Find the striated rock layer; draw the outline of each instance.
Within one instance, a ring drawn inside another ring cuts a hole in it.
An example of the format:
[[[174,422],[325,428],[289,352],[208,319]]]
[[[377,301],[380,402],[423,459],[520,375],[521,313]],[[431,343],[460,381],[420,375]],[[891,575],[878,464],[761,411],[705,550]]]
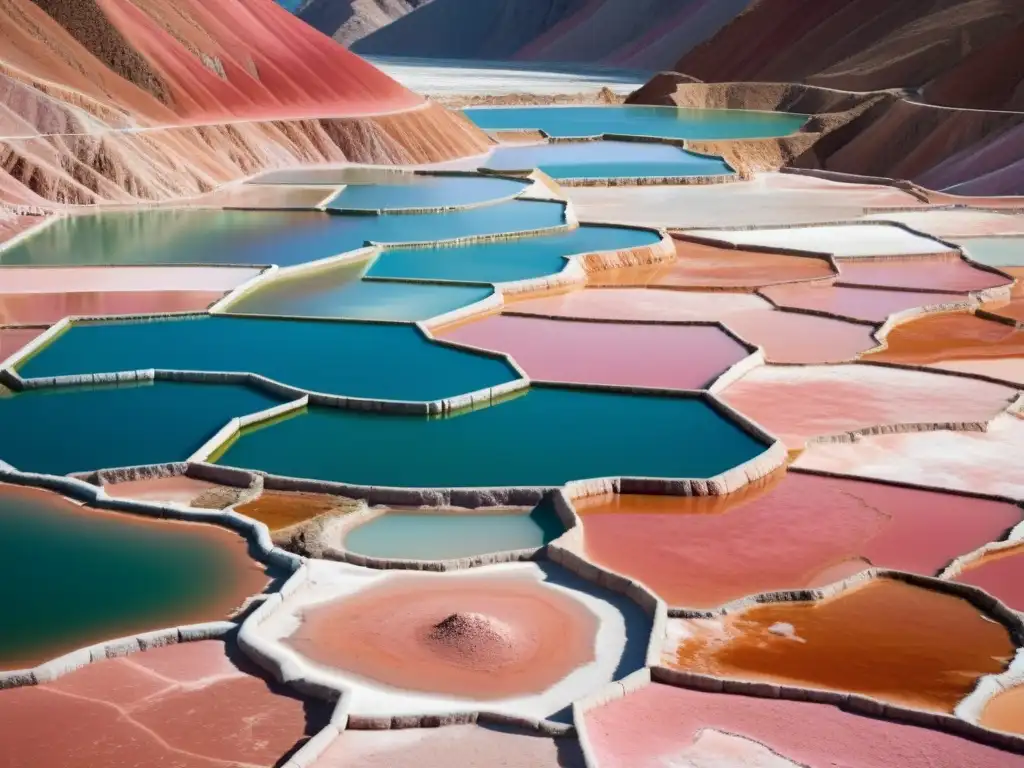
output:
[[[466,120],[424,100],[268,0],[4,0],[0,12],[0,203],[37,209],[49,203],[131,202],[197,195],[227,181],[285,165],[349,161],[386,164],[435,162],[484,152],[490,142]]]

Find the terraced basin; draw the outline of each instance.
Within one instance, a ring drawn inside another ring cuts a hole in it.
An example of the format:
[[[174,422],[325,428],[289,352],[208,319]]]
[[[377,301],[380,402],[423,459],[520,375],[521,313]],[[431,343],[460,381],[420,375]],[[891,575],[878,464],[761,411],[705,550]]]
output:
[[[530,182],[480,176],[432,176],[408,174],[406,178],[383,184],[349,184],[326,203],[326,208],[336,210],[354,210],[375,211],[468,206],[497,201],[513,197],[521,193],[529,186]]]
[[[619,134],[676,139],[730,139],[779,137],[796,132],[807,121],[804,115],[738,110],[695,109],[622,105],[618,106],[520,107],[492,107],[465,109],[465,114],[482,129],[489,131],[516,130],[541,130],[554,137],[587,137],[604,134]]]
[[[0,263],[18,265],[159,264],[250,265],[294,265],[323,259],[363,247],[368,242],[420,242],[541,229],[565,225],[563,205],[557,202],[514,200],[494,205],[437,214],[355,215],[349,216],[317,212],[245,211],[190,209],[164,209],[132,212],[109,212],[63,218],[0,254]]]
[[[468,557],[504,551],[537,548],[558,537],[564,529],[552,510],[543,505],[534,510],[511,508],[489,508],[476,510],[438,509],[427,510],[394,508],[350,530],[344,538],[344,547],[355,554],[384,559],[441,560]]]
[[[732,679],[774,682],[835,691],[861,693],[883,701],[948,713],[972,690],[980,676],[1001,672],[1013,656],[1015,649],[1008,630],[962,598],[889,579],[878,579],[820,601],[756,605],[736,613],[711,619],[681,619],[672,621],[668,630],[672,639],[663,654],[663,662],[672,667]]]
[[[653,231],[621,227],[584,226],[564,233],[474,244],[429,248],[389,249],[383,252],[370,268],[368,275],[374,277],[499,283],[530,279],[559,273],[566,267],[566,257],[572,255],[646,247],[658,243],[661,237]]]
[[[282,400],[255,389],[238,385],[218,385],[163,381],[154,383],[93,387],[84,386],[35,389],[0,399],[0,433],[19,436],[0,447],[0,459],[24,471],[60,475],[98,469],[184,461],[233,418],[258,412],[282,404]]]
[[[565,143],[500,147],[486,161],[483,167],[495,171],[519,171],[537,168],[555,179],[666,178],[700,176],[731,176],[736,172],[719,157],[702,155],[664,144],[615,141]]]
[[[0,591],[5,607],[5,627],[0,636],[0,670],[30,667],[80,647],[134,633],[227,618],[249,595],[262,591],[269,581],[263,566],[248,557],[246,541],[237,534],[213,526],[165,521],[83,507],[47,491],[0,484],[0,533],[7,549],[1,569]]]
[[[333,395],[396,400],[431,401],[485,389],[519,379],[518,374],[504,360],[432,343],[415,326],[409,325],[218,316],[191,317],[74,325],[22,365],[18,371],[27,378],[149,369],[200,371],[250,372],[296,387]],[[345,364],[331,364],[334,355]],[[408,376],[410,370],[418,371],[417,376]]]
[[[312,273],[280,278],[242,297],[230,305],[231,313],[304,317],[346,318],[364,320],[419,321],[442,315],[484,300],[493,293],[493,288],[482,286],[445,285],[360,279],[370,263],[362,263],[354,269],[348,266],[322,269]]]
[[[958,238],[952,241],[961,246],[968,257],[977,262],[998,268],[1005,267],[1019,267],[1024,266],[1024,237],[982,237]]]
[[[663,477],[711,477],[761,455],[768,447],[696,397],[640,396],[607,391],[536,387],[491,406],[438,419],[337,409],[315,408],[262,429],[245,431],[218,459],[222,464],[266,471],[273,474],[370,485],[428,487],[555,486],[573,479],[626,476]],[[680,439],[687,434],[701,434],[701,441]],[[344,446],[359,446],[358,450],[345,450]]]

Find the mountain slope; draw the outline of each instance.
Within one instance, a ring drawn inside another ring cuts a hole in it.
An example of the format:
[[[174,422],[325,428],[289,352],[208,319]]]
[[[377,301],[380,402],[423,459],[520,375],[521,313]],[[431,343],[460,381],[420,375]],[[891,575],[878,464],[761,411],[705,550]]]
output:
[[[297,11],[300,18],[315,28],[347,47],[429,2],[431,0],[306,0]]]

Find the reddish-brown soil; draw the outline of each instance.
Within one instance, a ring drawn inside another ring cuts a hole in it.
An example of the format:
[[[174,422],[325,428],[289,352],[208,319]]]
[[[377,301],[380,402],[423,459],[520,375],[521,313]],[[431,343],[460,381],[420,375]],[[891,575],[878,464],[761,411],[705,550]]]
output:
[[[487,699],[539,693],[595,658],[596,616],[579,602],[528,577],[482,577],[448,578],[396,575],[355,595],[312,607],[303,614],[301,625],[287,643],[313,661],[397,688]]]
[[[303,701],[294,694],[265,681],[252,664],[227,655],[223,642],[211,640],[163,647],[125,657],[95,662],[50,683],[5,691],[0,698],[0,737],[3,741],[3,765],[39,768],[96,768],[100,766],[159,766],[169,768],[222,768],[227,765],[274,766],[328,723],[329,705]]]
[[[321,514],[342,513],[354,509],[360,503],[343,497],[321,494],[263,490],[258,498],[236,507],[236,511],[266,524],[271,531],[282,529],[311,519]]]
[[[666,653],[666,660],[672,667],[732,678],[773,681],[870,695],[878,699],[948,713],[971,691],[980,675],[1002,672],[1015,651],[1007,629],[962,599],[891,580],[878,580],[820,602],[767,604],[724,617],[718,626],[702,620],[680,620],[678,630],[691,633]]]

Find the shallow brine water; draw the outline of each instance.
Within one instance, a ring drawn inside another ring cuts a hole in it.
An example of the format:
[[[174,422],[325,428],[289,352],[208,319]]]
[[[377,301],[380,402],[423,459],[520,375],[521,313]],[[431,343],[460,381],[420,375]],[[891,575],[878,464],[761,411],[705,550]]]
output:
[[[567,256],[588,253],[650,246],[660,241],[660,236],[654,231],[617,227],[581,226],[565,233],[449,247],[397,249],[384,251],[367,273],[370,277],[442,280],[497,283],[515,281],[556,274],[565,268]]]
[[[61,219],[9,249],[0,252],[0,265],[149,264],[294,265],[336,256],[362,247],[368,242],[418,242],[533,230],[565,225],[564,206],[558,202],[513,200],[477,208],[436,214],[344,215],[310,211],[291,212],[182,209],[92,214]]]
[[[646,396],[562,388],[536,388],[498,404],[444,418],[376,414],[342,409],[314,408],[263,428],[245,431],[219,458],[221,464],[262,470],[275,474],[370,485],[428,487],[555,486],[573,479],[625,476],[706,478],[723,472],[761,454],[768,447],[725,418],[700,398]],[[701,434],[700,441],[679,439],[686,434]]]
[[[249,594],[260,592],[268,582],[263,566],[248,557],[246,542],[239,535],[211,526],[163,521],[85,508],[52,493],[0,484],[0,536],[7,550],[1,567],[0,594],[6,615],[0,637],[0,668],[31,666],[75,648],[132,633],[226,618]]]
[[[608,141],[564,143],[499,148],[485,163],[486,168],[497,171],[524,170],[538,168],[555,179],[676,177],[732,175],[734,171],[719,157],[699,155],[667,144]]]
[[[151,369],[198,371],[252,372],[303,389],[337,395],[384,399],[427,401],[464,394],[518,379],[520,375],[504,360],[432,343],[413,325],[212,316],[74,325],[18,368],[25,378]]]
[[[805,115],[739,110],[691,109],[671,107],[622,106],[527,107],[466,108],[465,114],[483,130],[542,130],[554,137],[580,137],[607,134],[635,135],[674,139],[731,139],[780,137],[794,133],[807,121]]]
[[[327,209],[374,210],[394,210],[473,205],[510,198],[524,191],[530,182],[480,176],[439,176],[412,175],[401,183],[377,184],[350,184],[326,204]]]
[[[463,510],[413,511],[391,510],[349,531],[344,538],[345,549],[366,556],[390,559],[435,560],[468,557],[496,552],[541,547],[564,532],[552,510],[542,507],[532,511],[511,509],[501,510]]]

